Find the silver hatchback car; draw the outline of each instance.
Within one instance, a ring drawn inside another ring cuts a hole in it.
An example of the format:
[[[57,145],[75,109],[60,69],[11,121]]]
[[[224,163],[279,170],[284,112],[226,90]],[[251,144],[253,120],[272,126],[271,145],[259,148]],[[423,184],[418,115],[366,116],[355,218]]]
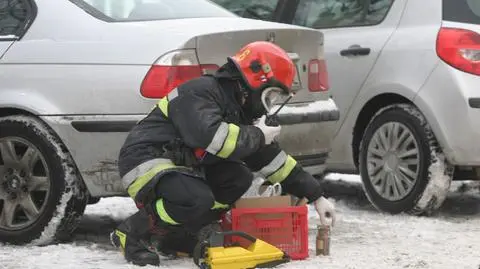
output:
[[[378,209],[392,213],[408,212],[416,214],[433,213],[443,204],[452,180],[480,180],[480,69],[480,0],[474,0],[274,0],[212,0],[243,17],[280,22],[318,29],[325,34],[325,56],[331,84],[331,93],[340,110],[340,120],[316,135],[320,136],[325,132],[333,131],[335,135],[327,165],[327,172],[360,173],[367,196]]]
[[[296,95],[292,101],[295,105],[308,104],[316,100],[330,104],[323,53],[323,33],[308,28],[241,18],[206,0],[0,0],[0,242],[43,244],[55,238],[60,239],[71,232],[87,203],[93,203],[100,197],[126,195],[117,172],[117,157],[128,131],[149,112],[160,96],[186,80],[216,69],[245,44],[259,39],[276,43],[288,51],[297,66]],[[324,162],[333,134],[320,138],[304,134],[323,131],[327,122],[314,125],[306,124],[283,128],[280,139],[285,149],[303,164],[313,169]]]

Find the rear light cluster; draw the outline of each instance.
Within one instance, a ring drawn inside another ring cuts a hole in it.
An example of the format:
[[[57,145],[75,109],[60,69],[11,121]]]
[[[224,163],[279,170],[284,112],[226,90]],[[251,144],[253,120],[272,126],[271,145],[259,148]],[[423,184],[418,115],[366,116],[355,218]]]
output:
[[[309,91],[313,92],[317,92],[326,91],[329,89],[329,82],[327,68],[325,60],[313,59],[309,61],[308,68],[308,85]]]
[[[455,68],[465,72],[477,75],[480,75],[480,35],[473,31],[464,29],[452,28],[441,28],[437,37],[436,50],[439,57],[448,64]]]
[[[198,62],[195,50],[191,49],[171,51],[159,58],[151,67],[143,81],[141,87],[141,95],[147,98],[162,98],[179,85],[189,80],[200,76],[206,72],[217,70],[219,66],[212,64],[200,65]]]
[[[140,91],[142,95],[147,98],[162,98],[179,85],[189,80],[200,76],[205,73],[217,70],[220,66],[213,64],[199,64],[196,53],[194,49],[183,49],[173,51],[166,54],[161,57],[153,64],[143,80]],[[310,92],[318,92],[327,91],[329,87],[328,75],[325,60],[313,59],[308,62],[308,87]]]

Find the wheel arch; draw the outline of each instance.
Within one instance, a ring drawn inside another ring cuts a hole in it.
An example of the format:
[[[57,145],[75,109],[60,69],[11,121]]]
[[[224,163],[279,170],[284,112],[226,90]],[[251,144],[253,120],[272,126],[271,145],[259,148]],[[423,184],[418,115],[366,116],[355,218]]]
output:
[[[352,147],[352,151],[353,161],[358,171],[359,167],[359,159],[360,145],[362,138],[367,126],[375,114],[381,109],[390,105],[404,103],[415,105],[412,101],[406,97],[400,94],[396,93],[383,93],[375,96],[365,103],[365,104],[358,114],[353,130]]]
[[[0,117],[10,116],[15,115],[21,115],[32,116],[36,117],[36,115],[31,111],[30,111],[23,109],[11,107],[0,107]]]
[[[46,128],[61,142],[60,145],[62,151],[70,157],[76,173],[83,186],[84,184],[84,190],[88,196],[89,195],[88,190],[85,185],[84,180],[70,151],[65,144],[59,135],[43,120],[31,111],[26,110],[21,108],[11,107],[0,107],[0,118],[3,117],[19,115],[34,117],[37,120],[43,123]]]
[[[25,94],[21,91],[17,91],[13,89],[7,89],[2,92],[2,98],[0,101],[0,107],[1,113],[13,113],[17,112],[26,113],[37,116],[44,115],[48,115],[63,114],[58,104],[53,103],[49,100],[48,96],[44,96],[41,92],[37,91],[28,92],[28,94]]]

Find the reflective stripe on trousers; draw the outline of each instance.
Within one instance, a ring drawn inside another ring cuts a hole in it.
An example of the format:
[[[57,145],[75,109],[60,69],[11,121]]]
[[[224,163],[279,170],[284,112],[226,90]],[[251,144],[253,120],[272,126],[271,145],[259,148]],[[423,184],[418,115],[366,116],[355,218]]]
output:
[[[162,198],[161,198],[156,201],[156,209],[157,213],[161,220],[167,223],[172,225],[176,225],[180,224],[170,217],[165,208],[164,203]],[[213,207],[212,206],[212,210],[221,209],[228,209],[229,205],[222,204],[216,201]]]
[[[139,165],[127,173],[122,179],[123,186],[127,189],[127,191],[132,198],[135,199],[136,195],[140,189],[146,185],[156,174],[166,169],[169,169],[177,167],[170,159],[161,158],[157,158],[145,162]]]
[[[161,158],[153,159],[145,162],[133,169],[122,178],[122,182],[127,189],[129,194],[134,200],[139,190],[143,188],[152,179],[160,172],[166,169],[172,169],[170,168],[180,167],[173,164],[172,160]],[[176,221],[169,216],[165,209],[163,199],[159,198],[155,203],[155,208],[157,213],[161,220],[169,224],[174,225],[179,225]],[[229,207],[229,205],[222,204],[216,201],[212,208],[213,210],[218,209],[225,209]]]
[[[166,211],[165,206],[164,208],[163,198],[162,200],[161,198],[156,201],[156,211],[161,220],[165,222],[166,223],[173,225],[178,225],[179,223],[172,219]]]

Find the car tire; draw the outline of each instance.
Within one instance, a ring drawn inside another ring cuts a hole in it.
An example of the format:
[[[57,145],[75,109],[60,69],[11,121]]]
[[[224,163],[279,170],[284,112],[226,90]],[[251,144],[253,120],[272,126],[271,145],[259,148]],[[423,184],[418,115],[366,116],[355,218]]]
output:
[[[88,200],[87,205],[91,205],[99,203],[101,199],[101,197],[88,197]]]
[[[45,245],[55,241],[62,241],[67,240],[75,228],[86,207],[87,201],[86,189],[78,173],[73,160],[65,147],[55,133],[39,119],[33,116],[15,115],[0,118],[0,241],[13,244]]]
[[[442,205],[449,191],[453,175],[453,166],[448,163],[430,127],[422,113],[414,106],[410,104],[394,104],[386,107],[377,112],[368,125],[361,140],[359,159],[359,168],[364,190],[369,200],[378,210],[394,214],[398,214],[404,212],[415,215],[431,215]]]

